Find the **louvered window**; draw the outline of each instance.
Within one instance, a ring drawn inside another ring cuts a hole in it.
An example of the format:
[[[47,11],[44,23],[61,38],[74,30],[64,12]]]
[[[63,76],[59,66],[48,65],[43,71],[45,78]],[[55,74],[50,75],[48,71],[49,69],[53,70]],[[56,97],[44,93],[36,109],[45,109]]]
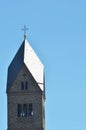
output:
[[[33,114],[33,104],[31,103],[27,104],[18,104],[17,107],[17,117],[27,117],[31,116],[32,118]]]

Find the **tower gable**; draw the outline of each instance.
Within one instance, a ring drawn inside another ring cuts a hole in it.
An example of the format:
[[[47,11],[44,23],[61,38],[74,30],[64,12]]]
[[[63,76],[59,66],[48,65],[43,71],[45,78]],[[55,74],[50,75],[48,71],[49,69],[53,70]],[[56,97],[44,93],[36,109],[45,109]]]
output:
[[[41,92],[41,90],[37,83],[33,77],[31,73],[30,73],[25,65],[26,64],[23,64],[15,79],[13,83],[12,82],[12,86],[8,89],[8,93],[15,93],[13,94],[22,93],[30,93],[35,92],[33,93],[37,92]]]
[[[43,65],[33,50],[29,44],[25,39],[22,44],[14,58],[10,65],[8,69],[7,88],[7,101],[8,119],[8,130],[45,130],[45,114],[44,103],[45,99],[44,82],[44,69]]]
[[[40,60],[39,59],[30,45],[27,41],[28,40],[24,40],[16,55],[15,56],[8,69],[8,73],[7,84],[7,92],[8,90],[12,85],[15,79],[23,64],[25,64],[29,72],[30,72],[37,83],[42,91],[44,91],[44,67]]]

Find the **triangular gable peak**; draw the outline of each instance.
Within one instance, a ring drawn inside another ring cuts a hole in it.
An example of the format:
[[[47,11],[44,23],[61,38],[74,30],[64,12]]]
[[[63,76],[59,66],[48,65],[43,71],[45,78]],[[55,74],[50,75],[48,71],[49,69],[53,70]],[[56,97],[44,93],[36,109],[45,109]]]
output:
[[[7,85],[7,89],[8,91],[9,87],[11,87],[12,84],[21,68],[24,62],[24,64],[25,64],[27,68],[30,72],[39,86],[42,91],[44,91],[44,67],[43,65],[34,51],[30,45],[27,41],[28,40],[24,40],[16,55],[15,56],[8,69],[8,74]]]
[[[30,74],[30,70],[29,72],[25,64],[23,64],[15,79],[14,81],[9,89],[8,93],[12,93],[10,92],[15,93],[22,93],[23,92],[27,93],[38,92],[42,92],[39,90],[41,90],[39,86],[36,82],[31,73]],[[24,86],[23,85],[23,90],[22,87],[22,82]],[[27,84],[27,89],[26,86],[26,82]]]

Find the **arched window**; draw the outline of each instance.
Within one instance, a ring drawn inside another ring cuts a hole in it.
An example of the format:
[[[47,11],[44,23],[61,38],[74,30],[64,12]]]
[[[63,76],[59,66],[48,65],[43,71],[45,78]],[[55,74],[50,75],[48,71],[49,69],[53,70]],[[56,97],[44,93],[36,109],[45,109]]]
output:
[[[23,112],[24,116],[27,116],[27,104],[24,104],[23,107]]]
[[[24,90],[24,82],[21,82],[21,90]]]
[[[17,104],[17,116],[20,117],[24,117],[31,116],[32,118],[33,114],[33,104],[31,103],[27,104]]]
[[[17,106],[17,116],[20,117],[22,113],[22,106],[23,105],[19,104]]]
[[[29,105],[29,116],[33,116],[33,106],[31,102]]]
[[[27,90],[28,88],[28,81],[24,81],[24,83],[22,80],[21,85],[21,90]]]
[[[28,82],[26,80],[25,84],[25,88],[27,91],[28,87]]]

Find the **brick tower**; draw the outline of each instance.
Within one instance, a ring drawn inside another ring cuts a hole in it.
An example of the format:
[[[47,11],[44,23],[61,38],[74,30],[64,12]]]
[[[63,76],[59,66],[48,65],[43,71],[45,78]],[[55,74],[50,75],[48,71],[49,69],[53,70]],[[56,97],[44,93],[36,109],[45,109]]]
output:
[[[43,65],[28,42],[27,43],[26,37],[23,42],[15,56],[8,68],[7,87],[7,101],[8,119],[8,126],[7,130],[45,130],[45,113],[44,108],[45,96],[45,92],[44,73],[44,67]]]

